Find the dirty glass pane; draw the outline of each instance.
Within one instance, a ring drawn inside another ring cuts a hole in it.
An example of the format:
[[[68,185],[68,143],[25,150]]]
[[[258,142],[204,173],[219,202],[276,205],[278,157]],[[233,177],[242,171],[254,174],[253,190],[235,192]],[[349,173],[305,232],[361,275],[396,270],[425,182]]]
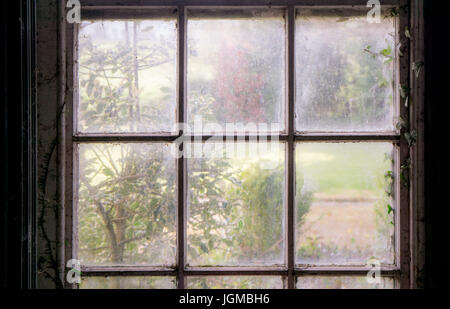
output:
[[[175,19],[151,19],[153,20],[89,21],[81,22],[79,36],[79,58],[78,62],[79,78],[78,132],[91,133],[138,132],[168,132],[173,130],[176,114],[176,54],[177,46],[176,23]]]
[[[377,279],[373,279],[374,281],[369,282],[366,276],[303,276],[297,277],[297,281],[296,288],[299,289],[394,289],[394,279],[387,277],[380,277]]]
[[[282,10],[238,10],[238,12],[227,10],[217,11],[209,10],[205,12],[190,11],[187,33],[188,55],[187,80],[187,103],[188,121],[191,126],[196,119],[201,119],[203,123],[215,123],[222,127],[216,130],[224,132],[226,123],[258,124],[262,123],[266,124],[279,123],[280,129],[284,129],[285,65],[285,22]],[[268,129],[257,129],[262,132]]]
[[[186,287],[189,289],[283,289],[283,281],[281,277],[271,276],[206,276],[202,277],[186,277]]]
[[[349,132],[390,131],[394,130],[393,107],[393,82],[395,57],[394,38],[395,28],[393,19],[383,17],[387,13],[382,12],[379,23],[369,23],[367,19],[368,7],[361,10],[333,9],[301,9],[297,10],[295,42],[296,56],[296,131],[336,132]]]
[[[80,289],[176,289],[176,282],[175,278],[171,277],[162,277],[138,276],[134,277],[117,276],[113,277],[82,277],[80,285]]]
[[[280,143],[248,143],[229,143],[225,146],[221,143],[208,142],[208,143],[192,143],[188,147],[204,147],[203,158],[198,156],[199,151],[192,150],[194,155],[188,160],[187,179],[188,200],[187,245],[187,264],[193,266],[223,265],[228,266],[249,266],[282,264],[284,260],[284,222],[283,215],[285,170],[284,165],[284,145]],[[213,153],[217,157],[211,157]]]
[[[296,263],[301,264],[334,265],[365,265],[373,258],[381,264],[394,264],[394,221],[393,184],[393,145],[389,143],[373,143],[299,143],[296,147]]]
[[[164,144],[100,144],[79,144],[78,227],[78,257],[84,265],[173,265],[175,260],[176,244],[176,176],[176,161],[171,155],[171,146]]]

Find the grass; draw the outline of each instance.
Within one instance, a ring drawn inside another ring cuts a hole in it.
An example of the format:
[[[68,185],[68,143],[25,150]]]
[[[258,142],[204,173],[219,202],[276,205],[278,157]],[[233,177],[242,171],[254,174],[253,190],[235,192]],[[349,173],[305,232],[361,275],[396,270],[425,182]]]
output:
[[[320,195],[335,195],[347,198],[361,196],[365,196],[379,192],[384,192],[384,174],[389,170],[391,170],[390,161],[386,159],[386,154],[392,153],[392,144],[386,143],[302,143],[297,145],[296,150],[296,167],[297,173],[301,173],[304,178],[306,189],[310,189]]]
[[[379,217],[377,210],[383,202],[387,185],[384,175],[388,171],[392,169],[390,159],[392,151],[392,144],[386,143],[304,143],[297,145],[296,152],[297,173],[301,173],[305,181],[301,189],[313,192],[313,201],[301,227],[297,232],[297,248],[308,243],[309,239],[314,239],[320,247],[329,246],[335,246],[339,253],[349,250],[356,252],[358,259],[364,260],[376,251],[384,257],[390,240],[384,233],[380,234]],[[326,255],[322,258],[332,261],[333,257]]]

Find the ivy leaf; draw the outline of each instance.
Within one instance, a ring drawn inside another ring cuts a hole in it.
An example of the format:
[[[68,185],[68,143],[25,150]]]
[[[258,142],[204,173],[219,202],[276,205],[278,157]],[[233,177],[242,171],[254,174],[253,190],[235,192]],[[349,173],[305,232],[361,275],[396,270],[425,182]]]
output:
[[[400,42],[397,47],[398,53],[400,57],[403,57],[403,53],[401,48],[402,44]]]
[[[419,76],[421,71],[421,69],[425,63],[423,62],[425,61],[416,61],[418,62],[414,62],[412,70],[416,73],[415,74],[416,80]]]
[[[387,58],[390,58],[391,56],[392,51],[391,47],[388,47],[380,51],[380,54]]]
[[[400,130],[404,128],[407,128],[407,122],[401,117],[399,117],[399,119],[396,125],[396,127],[399,131]]]
[[[393,212],[393,207],[392,209],[391,205],[388,204],[387,206],[388,212],[386,213],[391,214],[389,213]]]
[[[409,157],[400,167],[400,179],[403,186],[408,187],[409,181],[409,173],[408,175],[409,170],[411,167],[411,160]]]
[[[400,92],[401,98],[405,98],[409,95],[410,89],[408,85],[404,84],[402,84],[401,87]]]
[[[399,12],[398,12],[397,8],[393,7],[395,8],[391,8],[389,12],[389,15],[386,17],[395,17],[399,16]]]
[[[411,40],[412,38],[409,30],[408,27],[405,27],[405,36],[409,39]]]
[[[405,133],[405,137],[408,143],[409,147],[413,146],[416,142],[417,138],[417,133],[414,129],[413,131]]]
[[[387,178],[392,179],[393,177],[393,175],[392,171],[387,171],[385,174],[385,178]]]
[[[400,90],[400,96],[405,99],[405,107],[408,107],[409,101],[409,97],[410,89],[408,85],[404,84],[402,84]]]

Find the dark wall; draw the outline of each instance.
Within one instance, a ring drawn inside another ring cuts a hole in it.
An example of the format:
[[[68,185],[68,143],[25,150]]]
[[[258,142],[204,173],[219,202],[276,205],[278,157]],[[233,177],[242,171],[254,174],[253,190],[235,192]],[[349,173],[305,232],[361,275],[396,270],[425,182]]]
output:
[[[35,286],[35,221],[36,197],[35,132],[34,79],[34,50],[33,46],[34,36],[34,0],[15,0],[13,1],[2,1],[2,19],[1,23],[2,51],[1,110],[0,149],[0,197],[1,201],[0,224],[0,283],[2,288],[31,288]]]
[[[450,57],[450,52],[448,46],[448,36],[449,24],[448,7],[443,4],[449,1],[424,0],[425,26],[425,71],[426,76],[425,95],[425,115],[426,119],[425,136],[426,140],[425,151],[426,169],[425,173],[426,207],[426,263],[425,267],[426,277],[425,287],[430,288],[443,287],[445,274],[449,271],[445,259],[448,254],[443,253],[448,249],[448,218],[445,211],[449,204],[448,193],[444,188],[444,176],[448,168],[448,148],[443,146],[447,144],[449,116],[448,110],[449,100],[450,80],[448,76],[448,65]]]

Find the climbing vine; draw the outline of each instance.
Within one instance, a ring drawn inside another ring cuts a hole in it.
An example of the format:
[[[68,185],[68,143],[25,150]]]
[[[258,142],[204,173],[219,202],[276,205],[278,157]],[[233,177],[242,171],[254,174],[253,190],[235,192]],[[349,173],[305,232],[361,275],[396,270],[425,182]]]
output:
[[[409,148],[414,147],[417,141],[418,134],[416,130],[411,130],[409,120],[399,117],[395,128],[400,132],[406,141]],[[399,176],[401,185],[405,187],[409,187],[409,173],[412,166],[412,161],[410,157],[400,164],[400,174]],[[397,45],[397,49],[399,57],[403,57],[408,47],[407,41],[408,42],[413,40],[413,35],[409,28],[406,26],[402,34],[404,36],[403,41],[403,45],[400,41]],[[401,84],[398,90],[400,93],[400,98],[404,100],[404,105],[407,110],[409,114],[409,107],[412,103],[410,97],[411,89],[408,84]],[[377,52],[372,50],[370,46],[363,50],[369,53],[374,57],[383,57],[387,59],[385,63],[390,62],[393,58],[391,51],[388,47]],[[395,18],[400,16],[400,12],[407,13],[409,8],[408,4],[400,7],[395,7],[389,10],[384,18]],[[386,172],[385,177],[389,184],[386,193],[388,196],[393,197],[394,191],[393,186],[394,174],[391,170]],[[424,65],[424,61],[414,61],[412,65],[411,69],[416,79],[419,78],[421,72]],[[395,211],[390,204],[387,203],[386,210],[389,215]]]

